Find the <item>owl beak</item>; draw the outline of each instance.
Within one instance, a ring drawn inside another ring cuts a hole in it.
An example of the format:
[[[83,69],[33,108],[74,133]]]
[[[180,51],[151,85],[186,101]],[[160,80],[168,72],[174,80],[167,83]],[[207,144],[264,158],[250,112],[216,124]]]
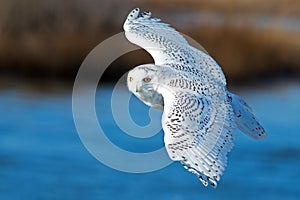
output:
[[[135,87],[135,92],[138,93],[139,92],[138,85]]]
[[[141,91],[142,90],[140,90],[143,84],[141,83],[143,82],[139,82],[136,84],[135,91],[137,93]]]

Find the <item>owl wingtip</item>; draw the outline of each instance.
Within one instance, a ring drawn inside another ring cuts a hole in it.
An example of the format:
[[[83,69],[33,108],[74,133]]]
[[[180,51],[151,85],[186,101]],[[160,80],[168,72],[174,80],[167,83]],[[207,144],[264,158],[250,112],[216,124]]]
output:
[[[131,21],[135,20],[138,16],[140,11],[140,9],[138,8],[136,8],[132,10],[128,15],[123,25],[123,29],[126,31],[128,31],[130,29],[130,25]]]
[[[216,181],[213,179],[208,177],[208,182],[209,180],[210,184],[213,188],[217,188],[217,181]]]
[[[136,8],[132,10],[128,15],[127,19],[132,19],[136,18],[139,14],[140,10],[139,8]]]
[[[215,179],[208,177],[205,179],[200,175],[201,176],[198,176],[199,179],[206,188],[208,185],[209,185],[214,188],[217,188],[217,181]]]

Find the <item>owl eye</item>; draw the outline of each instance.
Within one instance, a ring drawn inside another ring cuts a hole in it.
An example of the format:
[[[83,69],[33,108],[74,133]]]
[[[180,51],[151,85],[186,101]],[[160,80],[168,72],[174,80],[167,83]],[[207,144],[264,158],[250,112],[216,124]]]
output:
[[[151,81],[151,78],[145,77],[147,78],[143,78],[143,81],[147,83]]]
[[[132,82],[133,81],[133,77],[129,77],[129,81]]]

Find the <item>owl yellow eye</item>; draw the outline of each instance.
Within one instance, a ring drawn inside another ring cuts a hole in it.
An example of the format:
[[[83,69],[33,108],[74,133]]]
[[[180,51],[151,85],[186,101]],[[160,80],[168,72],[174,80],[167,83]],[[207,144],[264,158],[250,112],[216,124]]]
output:
[[[149,82],[151,81],[151,78],[146,78],[148,77],[144,78],[143,77],[143,81],[148,83]]]
[[[133,77],[129,77],[129,81],[132,82],[133,81]]]

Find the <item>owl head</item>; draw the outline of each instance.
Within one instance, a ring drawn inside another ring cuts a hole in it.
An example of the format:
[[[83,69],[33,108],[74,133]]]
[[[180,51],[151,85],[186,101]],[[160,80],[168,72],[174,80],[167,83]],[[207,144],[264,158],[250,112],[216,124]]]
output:
[[[163,67],[152,64],[144,64],[146,65],[141,65],[136,67],[130,71],[129,72],[127,78],[127,84],[129,91],[130,91],[148,106],[159,109],[163,109],[163,105],[164,105],[162,96],[157,90],[161,83],[161,79],[163,79],[163,75],[162,71],[164,71]]]

